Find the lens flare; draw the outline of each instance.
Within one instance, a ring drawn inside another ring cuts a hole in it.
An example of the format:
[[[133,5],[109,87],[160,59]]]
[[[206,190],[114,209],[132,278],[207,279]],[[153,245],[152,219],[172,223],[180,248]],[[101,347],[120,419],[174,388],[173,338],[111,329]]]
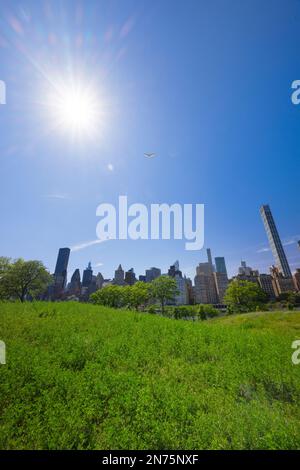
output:
[[[100,99],[95,90],[89,86],[85,86],[84,83],[80,83],[56,86],[54,90],[50,95],[47,101],[47,104],[51,111],[51,116],[54,127],[59,128],[64,133],[69,133],[74,137],[92,136],[100,133],[102,126],[103,128],[104,109],[101,109]]]

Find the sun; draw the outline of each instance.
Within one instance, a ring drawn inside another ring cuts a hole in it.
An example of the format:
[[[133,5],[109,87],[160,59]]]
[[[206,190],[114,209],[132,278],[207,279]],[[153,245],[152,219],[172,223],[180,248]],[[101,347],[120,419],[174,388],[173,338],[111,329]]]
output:
[[[57,105],[58,118],[61,120],[61,124],[66,128],[76,133],[79,132],[88,132],[95,125],[96,117],[96,105],[90,93],[84,89],[76,89],[66,90],[64,94],[60,96]]]
[[[103,124],[103,112],[101,112],[101,106],[99,97],[94,89],[81,83],[70,83],[61,85],[54,90],[49,97],[48,104],[51,110],[51,117],[53,122],[53,126],[60,129],[62,133],[68,133],[74,138],[98,135]]]

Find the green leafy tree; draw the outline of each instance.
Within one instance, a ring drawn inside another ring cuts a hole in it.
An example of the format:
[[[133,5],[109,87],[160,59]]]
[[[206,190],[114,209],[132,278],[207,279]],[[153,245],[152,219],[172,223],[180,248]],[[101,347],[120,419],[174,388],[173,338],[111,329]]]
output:
[[[0,257],[0,299],[3,300],[4,300],[10,297],[9,296],[7,292],[5,291],[4,287],[4,283],[2,282],[1,281],[7,272],[9,268],[10,264],[10,259],[6,257]]]
[[[18,299],[22,302],[24,302],[28,296],[34,298],[45,291],[47,287],[53,279],[46,269],[42,262],[33,260],[31,261],[25,261],[22,259],[18,259],[12,263],[6,258],[1,258],[0,267],[0,292],[3,298]]]
[[[92,303],[108,306],[115,308],[127,307],[138,310],[141,305],[145,305],[149,299],[149,285],[142,282],[138,282],[131,286],[117,286],[113,285],[107,286],[97,291],[90,296],[90,299]]]
[[[264,304],[268,299],[267,295],[263,292],[259,285],[253,282],[242,280],[238,280],[236,279],[231,282],[228,287],[225,294],[224,301],[227,305],[230,312],[234,312],[238,313],[247,312],[255,310],[257,306]]]
[[[142,306],[146,305],[148,302],[150,294],[150,289],[149,284],[139,281],[134,284],[134,285],[129,287],[129,293],[130,305],[131,307],[136,309],[137,310]]]
[[[154,280],[150,284],[150,291],[151,297],[159,301],[161,305],[161,311],[164,315],[164,309],[165,305],[168,300],[173,300],[178,293],[176,281],[172,278],[167,276],[161,276]]]
[[[124,288],[120,286],[112,285],[108,285],[110,286],[106,286],[92,294],[90,297],[91,302],[97,304],[111,307],[115,308],[119,308],[125,305],[126,299],[126,292],[124,292]]]

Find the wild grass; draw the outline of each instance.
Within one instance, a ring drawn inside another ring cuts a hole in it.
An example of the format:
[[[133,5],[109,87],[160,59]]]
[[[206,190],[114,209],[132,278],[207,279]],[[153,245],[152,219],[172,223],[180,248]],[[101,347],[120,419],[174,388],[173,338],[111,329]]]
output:
[[[92,305],[72,303],[0,303],[0,339],[6,342],[8,364],[0,366],[0,449],[291,449],[300,448],[300,366],[293,365],[291,343],[300,337],[300,313],[258,313],[233,316],[201,322],[178,321],[147,314],[116,310]]]

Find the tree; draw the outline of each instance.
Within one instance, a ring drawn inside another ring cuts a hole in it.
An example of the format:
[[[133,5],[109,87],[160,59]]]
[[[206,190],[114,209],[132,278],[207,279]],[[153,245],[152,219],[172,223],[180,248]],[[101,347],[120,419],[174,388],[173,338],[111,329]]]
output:
[[[46,288],[51,282],[52,278],[44,266],[42,262],[33,260],[34,261],[25,261],[22,259],[18,259],[11,264],[9,260],[1,258],[0,267],[0,292],[3,298],[19,299],[23,303],[28,296],[35,297],[44,292]]]
[[[238,312],[236,313],[248,312],[256,309],[256,307],[261,305],[267,301],[267,296],[262,290],[259,285],[253,282],[242,280],[238,280],[236,279],[231,282],[228,287],[225,294],[224,301],[227,305],[230,312]]]
[[[149,299],[150,293],[150,289],[149,284],[139,281],[132,286],[130,286],[130,295],[129,293],[130,301],[130,305],[137,310],[140,306],[145,305],[146,305]]]
[[[10,265],[10,259],[6,257],[0,257],[0,299],[4,300],[8,298],[7,292],[5,292],[3,282],[1,282],[1,281],[8,270]]]
[[[167,276],[160,276],[151,282],[150,287],[150,293],[153,298],[159,300],[161,307],[161,311],[164,315],[164,308],[167,300],[174,300],[174,298],[178,293],[176,281],[172,278]]]
[[[90,296],[90,299],[93,303],[112,307],[117,308],[125,307],[133,308],[137,310],[142,305],[146,304],[149,299],[149,284],[145,284],[144,282],[138,282],[131,286],[117,286],[115,285],[107,286],[97,291]]]
[[[111,307],[115,308],[119,308],[125,305],[126,299],[126,292],[124,292],[124,288],[120,286],[114,285],[106,286],[92,294],[90,297],[91,302],[97,304]]]

